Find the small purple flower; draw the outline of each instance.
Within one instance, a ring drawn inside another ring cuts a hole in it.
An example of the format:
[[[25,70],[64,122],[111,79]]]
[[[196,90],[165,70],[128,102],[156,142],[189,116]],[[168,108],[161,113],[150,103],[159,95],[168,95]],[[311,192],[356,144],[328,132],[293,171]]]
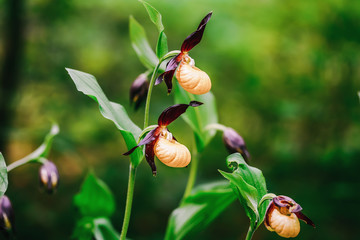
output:
[[[233,128],[228,127],[224,130],[223,135],[223,140],[225,145],[229,152],[230,153],[234,153],[239,152],[247,162],[248,159],[250,159],[250,155],[248,151],[244,140]]]
[[[147,94],[149,86],[149,82],[147,80],[147,76],[144,72],[143,74],[140,74],[134,81],[131,86],[130,91],[130,103],[133,104],[134,102],[135,106],[135,110],[137,110],[140,106],[144,99],[146,99]]]
[[[44,189],[47,193],[51,194],[52,193],[57,189],[59,182],[59,174],[56,165],[52,162],[48,160],[46,160],[40,168],[39,173],[40,187]]]
[[[14,231],[14,215],[11,202],[10,202],[9,198],[5,195],[3,195],[0,199],[0,230],[6,235],[7,235]]]
[[[273,198],[268,207],[266,213],[264,223],[266,227],[269,231],[275,231],[279,236],[287,238],[291,238],[295,237],[299,234],[300,230],[300,224],[298,218],[302,220],[307,224],[315,227],[315,224],[306,216],[301,212],[302,210],[301,206],[294,201],[294,200],[289,197],[285,196],[278,196]]]

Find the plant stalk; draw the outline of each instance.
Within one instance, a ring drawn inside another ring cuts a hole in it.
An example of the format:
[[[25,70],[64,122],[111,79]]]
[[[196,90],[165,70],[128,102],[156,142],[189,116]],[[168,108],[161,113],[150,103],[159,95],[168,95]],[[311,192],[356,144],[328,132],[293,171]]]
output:
[[[251,240],[253,235],[254,231],[251,225],[250,226],[246,236],[245,240]]]
[[[169,58],[173,57],[180,53],[180,51],[176,50],[174,51],[169,52],[163,56],[155,67],[150,80],[149,87],[147,95],[146,103],[145,107],[144,126],[144,130],[147,126],[148,128],[150,103],[151,100],[152,90],[154,86],[156,78],[156,76],[162,62]]]
[[[160,66],[161,62],[159,62],[156,66],[152,74],[151,78],[147,95],[146,103],[145,107],[144,124],[144,129],[148,126],[149,118],[150,101],[151,101],[152,90],[155,82],[156,76],[156,74]]]
[[[129,173],[128,187],[127,194],[125,211],[122,229],[120,237],[120,240],[126,240],[126,237],[130,220],[131,211],[133,198],[134,188],[135,183],[136,167],[131,164],[130,162]],[[172,57],[179,53],[179,51],[172,51],[163,56],[155,67],[152,73],[146,100],[144,119],[144,129],[146,129],[149,125],[149,113],[152,90],[155,83],[157,73],[159,69],[162,62],[168,58]]]
[[[198,148],[194,147],[192,155],[192,161],[190,167],[190,171],[187,184],[182,200],[182,202],[189,196],[192,190],[195,183],[199,161],[197,149]]]
[[[35,162],[44,163],[45,158],[34,158],[31,153],[30,155],[27,156],[21,159],[14,162],[7,166],[7,172],[9,172],[16,168],[31,162]]]
[[[124,217],[122,229],[120,237],[120,240],[126,240],[126,238],[128,227],[129,225],[131,212],[133,199],[134,190],[136,171],[136,167],[133,166],[130,162],[129,173],[128,188],[127,193],[126,204]]]

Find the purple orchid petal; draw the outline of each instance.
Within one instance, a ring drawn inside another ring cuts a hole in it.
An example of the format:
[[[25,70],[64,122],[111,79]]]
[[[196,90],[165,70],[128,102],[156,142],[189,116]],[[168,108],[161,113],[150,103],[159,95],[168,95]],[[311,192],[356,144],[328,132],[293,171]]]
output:
[[[155,140],[158,134],[157,130],[160,128],[158,127],[154,129],[149,132],[139,143],[140,144],[138,144],[127,152],[122,155],[126,155],[125,156],[129,155],[134,152],[136,148],[143,145],[148,144]]]
[[[169,107],[163,111],[158,119],[158,125],[162,127],[164,126],[168,126],[169,124],[175,120],[186,111],[189,106],[196,107],[202,105],[203,103],[195,101],[192,101],[188,104],[177,104]]]
[[[168,62],[166,67],[165,72],[158,76],[158,77],[155,82],[155,86],[156,85],[160,84],[164,80],[166,84],[168,89],[168,93],[170,93],[172,89],[172,80],[177,67],[178,67],[179,63],[180,63],[182,54],[181,53],[177,55]]]
[[[153,176],[156,176],[157,173],[154,158],[155,153],[154,152],[154,145],[156,141],[153,141],[148,144],[146,144],[145,149],[145,157],[152,170]]]
[[[299,219],[303,220],[306,224],[310,225],[315,228],[315,224],[305,215],[300,211],[299,212],[295,212],[295,214]]]
[[[181,47],[181,52],[187,52],[189,51],[198,44],[201,40],[207,23],[210,19],[212,15],[212,12],[211,12],[208,14],[203,18],[196,31],[190,34],[184,41]]]

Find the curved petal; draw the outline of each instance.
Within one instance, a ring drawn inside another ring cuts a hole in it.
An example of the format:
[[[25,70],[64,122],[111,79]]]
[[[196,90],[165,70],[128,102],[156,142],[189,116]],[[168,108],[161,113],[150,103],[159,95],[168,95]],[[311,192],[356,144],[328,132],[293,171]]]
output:
[[[182,53],[181,53],[177,55],[168,62],[166,67],[165,72],[158,76],[158,77],[155,82],[155,85],[157,85],[161,83],[164,80],[166,84],[168,89],[168,93],[170,93],[172,89],[172,79],[174,75],[175,71],[179,64],[181,60]]]
[[[299,212],[295,212],[295,214],[299,219],[303,220],[306,224],[310,225],[315,228],[315,224],[305,215],[300,211]]]
[[[270,226],[270,222],[269,221],[270,215],[275,208],[275,203],[274,205],[273,199],[269,204],[266,210],[265,216],[264,223],[267,229],[268,228],[270,230],[271,230]]]
[[[196,107],[202,105],[203,103],[196,101],[192,101],[188,104],[177,104],[169,107],[162,112],[158,119],[158,125],[161,127],[167,126],[172,122],[175,120],[182,114],[186,111],[189,106]]]
[[[157,127],[149,132],[138,144],[127,152],[122,155],[124,155],[126,156],[131,154],[136,148],[143,145],[148,144],[155,140],[156,138],[159,134],[159,127]]]
[[[146,143],[145,150],[145,156],[146,160],[150,166],[152,170],[153,176],[156,176],[157,170],[156,172],[156,167],[154,159],[154,154],[155,156],[154,149],[154,145],[156,141],[152,141],[151,143],[147,144]]]
[[[184,41],[181,47],[181,52],[187,52],[189,51],[201,41],[203,34],[204,31],[207,23],[210,19],[212,15],[212,12],[210,12],[203,18],[196,31],[190,34]]]

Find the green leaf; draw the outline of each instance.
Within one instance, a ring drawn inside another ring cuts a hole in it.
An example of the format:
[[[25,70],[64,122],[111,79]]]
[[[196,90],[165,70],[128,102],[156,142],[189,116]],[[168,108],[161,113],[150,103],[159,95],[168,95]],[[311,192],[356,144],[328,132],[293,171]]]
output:
[[[93,239],[94,223],[94,219],[90,217],[84,217],[76,221],[76,226],[72,235],[72,238],[80,240],[91,240]]]
[[[79,193],[75,195],[74,200],[75,204],[79,209],[83,216],[93,217],[97,218],[98,217],[110,217],[114,213],[115,209],[115,201],[113,195],[110,190],[104,182],[96,177],[93,173],[89,172],[87,176],[82,185],[81,189]]]
[[[3,196],[7,189],[8,185],[8,180],[7,169],[6,165],[5,160],[1,152],[0,153],[0,197]]]
[[[227,161],[227,166],[234,172],[230,173],[224,172],[220,170],[219,171],[225,178],[229,180],[235,194],[237,195],[240,202],[245,209],[246,214],[250,219],[250,223],[251,235],[258,228],[263,221],[265,215],[266,209],[267,204],[263,204],[258,210],[258,206],[261,199],[267,192],[266,183],[261,171],[259,169],[249,166],[242,157],[239,153],[235,153],[228,156]]]
[[[90,97],[96,101],[99,105],[100,111],[103,116],[108,119],[114,122],[116,126],[120,131],[124,139],[127,146],[128,150],[137,145],[137,140],[141,133],[141,129],[131,121],[125,109],[122,105],[112,102],[110,102],[99,85],[94,76],[90,75],[90,74],[75,70],[66,68],[70,76],[74,82],[78,90],[82,92]],[[141,162],[143,155],[142,148],[137,148],[134,153],[130,155],[132,164],[136,167]]]
[[[155,24],[158,29],[159,33],[163,31],[164,29],[164,27],[162,23],[162,17],[160,13],[152,6],[148,3],[140,0],[140,2],[142,2],[147,11],[151,21]]]
[[[131,40],[132,45],[139,58],[139,59],[146,68],[151,69],[155,68],[158,62],[158,59],[150,46],[146,37],[145,31],[143,27],[133,18],[135,17],[130,16],[129,23],[130,38]]]
[[[99,218],[94,220],[94,224],[95,226],[94,231],[94,235],[96,240],[118,240],[120,236],[119,235],[113,227],[109,219],[105,218]]]
[[[167,228],[165,239],[168,240],[178,240],[183,239],[191,232],[200,231],[204,229],[222,212],[233,202],[236,198],[229,184],[224,181],[219,181],[219,182],[204,184],[197,187],[191,193],[182,203],[179,208],[175,209],[171,214]]]
[[[94,239],[99,240],[115,240],[119,239],[119,235],[113,227],[109,219],[107,218],[98,218],[84,217],[77,221],[77,223],[72,238],[74,238],[80,240],[90,240]]]
[[[189,125],[193,130],[195,134],[195,138],[199,151],[201,152],[215,135],[216,131],[214,130],[205,131],[204,128],[209,124],[218,122],[218,116],[217,114],[215,98],[211,92],[201,95],[195,95],[191,94],[186,91],[176,82],[174,91],[175,103],[185,103],[189,102],[193,100],[199,101],[205,103],[201,106],[196,108],[189,108],[182,116],[183,118]]]
[[[156,53],[157,57],[160,58],[164,56],[168,51],[167,37],[166,36],[163,30],[159,35],[159,36],[157,44]]]

